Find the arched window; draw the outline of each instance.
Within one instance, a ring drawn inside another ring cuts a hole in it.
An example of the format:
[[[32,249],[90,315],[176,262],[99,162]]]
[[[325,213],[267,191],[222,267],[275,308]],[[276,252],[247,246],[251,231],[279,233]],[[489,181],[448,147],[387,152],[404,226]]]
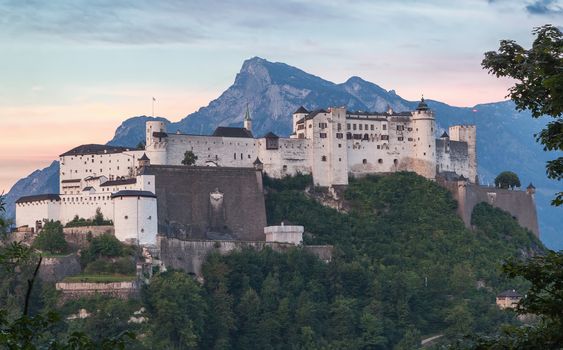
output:
[[[378,163],[381,164],[383,163],[383,159],[379,158],[381,159],[378,159]]]
[[[393,161],[394,165],[398,165],[398,159],[394,159]]]
[[[367,159],[363,159],[362,162],[364,165],[367,164]]]
[[[325,162],[327,161],[327,157],[326,156],[322,156],[321,159],[324,163]]]

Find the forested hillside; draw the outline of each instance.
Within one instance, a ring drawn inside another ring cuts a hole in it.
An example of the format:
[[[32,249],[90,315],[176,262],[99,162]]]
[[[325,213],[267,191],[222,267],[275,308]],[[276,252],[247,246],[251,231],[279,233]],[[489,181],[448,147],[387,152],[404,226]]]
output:
[[[305,244],[334,244],[335,254],[331,262],[325,263],[297,247],[285,254],[268,250],[262,251],[246,250],[225,256],[211,255],[204,266],[202,284],[184,272],[170,271],[155,275],[143,291],[141,300],[125,303],[103,298],[75,301],[60,309],[65,316],[77,314],[82,307],[90,314],[86,319],[65,320],[58,333],[62,338],[75,331],[83,331],[95,339],[117,336],[125,330],[133,330],[138,338],[129,344],[129,348],[214,349],[415,349],[422,338],[443,334],[442,343],[473,333],[495,333],[502,324],[515,324],[519,322],[511,311],[500,311],[495,304],[495,294],[511,287],[525,293],[527,286],[522,280],[510,280],[500,274],[500,264],[508,258],[523,258],[545,250],[542,244],[529,232],[518,226],[511,216],[486,204],[476,206],[473,216],[474,230],[467,230],[455,212],[456,204],[448,192],[433,182],[411,173],[397,173],[392,175],[354,180],[344,193],[346,213],[323,206],[313,199],[318,190],[310,187],[311,177],[301,176],[279,180],[265,179],[268,220],[271,225],[284,220],[306,227]],[[53,305],[53,290],[44,284],[43,292],[37,291],[34,310],[40,310],[42,305]]]

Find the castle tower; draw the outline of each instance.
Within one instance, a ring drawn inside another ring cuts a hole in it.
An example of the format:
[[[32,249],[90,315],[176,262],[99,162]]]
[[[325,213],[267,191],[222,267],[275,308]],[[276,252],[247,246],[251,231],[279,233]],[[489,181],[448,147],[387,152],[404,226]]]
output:
[[[146,121],[146,143],[145,150],[149,157],[152,164],[163,165],[167,164],[167,151],[168,135],[166,132],[166,126],[164,121]]]
[[[297,133],[297,125],[296,125],[299,120],[306,117],[310,112],[302,106],[301,106],[293,113],[292,117],[293,127],[293,133]]]
[[[435,120],[433,112],[428,106],[423,96],[415,111],[412,112],[413,129],[415,133],[415,145],[413,148],[413,170],[417,173],[429,179],[434,179],[436,175],[436,143],[434,135],[435,129]]]
[[[469,167],[468,178],[471,183],[478,183],[477,172],[476,147],[476,125],[455,125],[449,127],[449,133],[451,141],[459,141],[466,142],[468,146],[468,155]]]
[[[246,110],[243,125],[246,130],[251,131],[252,131],[252,121],[249,110],[248,104],[247,103]]]

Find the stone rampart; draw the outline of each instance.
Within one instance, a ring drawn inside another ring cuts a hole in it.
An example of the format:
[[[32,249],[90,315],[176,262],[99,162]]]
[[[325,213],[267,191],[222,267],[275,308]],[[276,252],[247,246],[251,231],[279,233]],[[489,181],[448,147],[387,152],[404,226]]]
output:
[[[121,299],[135,298],[139,296],[140,284],[138,281],[129,281],[125,282],[92,283],[86,282],[62,282],[56,283],[56,289],[61,292],[60,302],[64,302],[90,296],[99,295],[103,295]]]
[[[509,213],[518,221],[519,225],[530,230],[538,239],[540,234],[539,229],[535,202],[533,194],[523,191],[503,189],[491,187],[487,187],[462,181],[448,181],[439,179],[438,182],[452,193],[453,197],[458,201],[458,212],[467,227],[471,229],[471,217],[473,209],[479,203],[484,202],[501,209]]]
[[[157,197],[158,223],[158,234],[183,239],[254,240],[265,240],[263,229],[266,225],[266,217],[261,172],[251,168],[206,167],[192,166],[172,166],[152,165],[143,168],[143,175],[155,175],[155,192]]]
[[[62,280],[66,277],[78,274],[82,271],[79,263],[78,258],[75,254],[70,254],[70,255],[58,257],[44,257],[42,260],[38,275],[40,279],[46,282],[57,282]]]
[[[91,226],[71,227],[67,227],[63,228],[65,239],[71,246],[78,248],[83,248],[87,246],[88,242],[88,237],[96,237],[101,235],[107,233],[114,235],[114,226],[110,225],[106,225],[102,226]]]
[[[233,251],[239,251],[245,248],[252,248],[257,250],[261,250],[268,247],[277,252],[284,252],[297,246],[289,243],[285,243],[258,241],[193,240],[180,240],[180,239],[158,236],[157,240],[160,250],[160,257],[162,261],[167,268],[180,269],[201,276],[201,268],[207,256],[213,252],[217,252],[220,254],[227,254]],[[333,246],[302,246],[303,249],[308,251],[325,261],[331,261]]]

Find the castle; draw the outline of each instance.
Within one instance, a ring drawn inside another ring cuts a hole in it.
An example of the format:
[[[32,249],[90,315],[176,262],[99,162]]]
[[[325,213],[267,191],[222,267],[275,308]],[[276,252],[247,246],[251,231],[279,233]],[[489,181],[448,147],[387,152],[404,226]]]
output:
[[[231,178],[252,188],[252,193],[234,192],[224,201],[231,206],[246,205],[244,198],[252,198],[262,190],[261,171],[276,178],[298,173],[311,174],[316,186],[328,187],[348,184],[349,176],[406,171],[412,171],[432,180],[440,175],[462,179],[469,183],[477,183],[476,144],[476,128],[472,125],[453,125],[438,138],[434,115],[423,98],[413,112],[396,112],[391,109],[381,113],[351,112],[343,108],[309,111],[301,107],[293,113],[293,133],[288,139],[270,133],[256,139],[252,132],[252,119],[247,108],[243,127],[218,127],[211,136],[169,133],[163,121],[147,121],[146,126],[146,145],[144,150],[102,145],[82,145],[60,155],[60,193],[22,197],[16,203],[16,225],[39,229],[45,220],[60,220],[64,225],[76,216],[87,218],[93,217],[98,207],[105,217],[113,221],[116,237],[123,241],[134,241],[144,244],[155,244],[157,234],[172,230],[187,237],[209,238],[213,234],[232,239],[245,239],[245,233],[254,240],[264,240],[265,215],[262,201],[260,212],[242,211],[236,221],[228,216],[237,210],[227,210],[216,203],[223,203],[226,188],[236,187],[236,182],[228,183]],[[186,213],[175,214],[176,207],[196,198],[207,203]],[[195,167],[181,166],[186,151],[192,151],[197,157]],[[206,178],[205,186],[184,187],[187,179]],[[174,176],[172,181],[178,185],[169,189],[164,184],[166,176]],[[215,173],[225,175],[220,181]]]

